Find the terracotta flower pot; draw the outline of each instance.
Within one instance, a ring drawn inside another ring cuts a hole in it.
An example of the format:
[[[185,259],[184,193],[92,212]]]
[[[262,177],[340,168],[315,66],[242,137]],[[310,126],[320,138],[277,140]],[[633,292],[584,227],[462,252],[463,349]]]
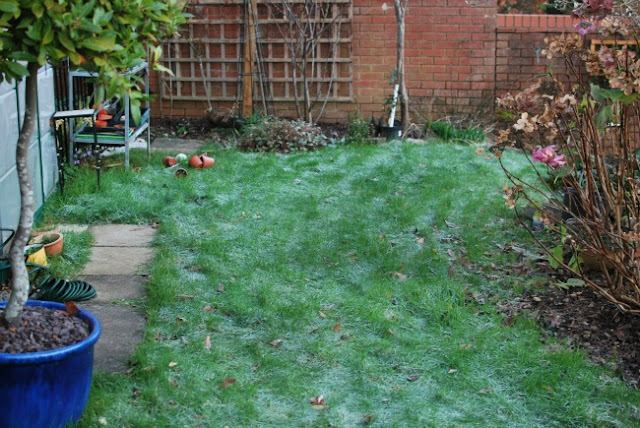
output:
[[[215,159],[206,155],[206,154],[199,156],[203,163],[202,168],[206,168],[214,166],[215,162]]]
[[[166,167],[170,167],[173,166],[177,164],[177,160],[175,157],[167,156],[163,159],[163,163]]]
[[[201,156],[195,155],[194,155],[190,158],[189,162],[189,166],[193,168],[202,168],[203,166],[203,162],[201,158]]]
[[[63,251],[63,234],[59,232],[46,232],[38,235],[31,240],[31,243],[42,244],[47,256],[53,256],[59,254]],[[46,239],[50,237],[52,239]]]

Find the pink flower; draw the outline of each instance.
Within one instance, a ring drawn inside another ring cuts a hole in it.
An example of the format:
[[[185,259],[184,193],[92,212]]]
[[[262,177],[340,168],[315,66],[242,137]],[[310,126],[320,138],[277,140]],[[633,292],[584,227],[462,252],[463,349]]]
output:
[[[595,24],[591,22],[587,21],[582,21],[574,25],[574,27],[581,36],[584,36],[589,33],[595,30],[596,28]]]
[[[553,168],[566,164],[565,154],[560,155],[559,156],[555,150],[555,146],[551,145],[543,148],[540,146],[533,150],[532,155],[532,159],[539,162],[544,163]]]

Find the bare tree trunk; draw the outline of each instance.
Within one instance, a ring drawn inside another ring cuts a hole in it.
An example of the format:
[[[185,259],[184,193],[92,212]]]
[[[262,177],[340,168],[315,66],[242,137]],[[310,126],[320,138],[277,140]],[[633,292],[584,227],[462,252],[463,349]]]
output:
[[[5,320],[10,326],[18,326],[20,322],[22,311],[29,294],[29,279],[24,258],[24,250],[29,238],[33,222],[33,192],[30,175],[28,150],[36,123],[38,64],[31,62],[27,65],[29,74],[26,78],[25,115],[23,124],[19,136],[16,152],[16,162],[21,198],[21,208],[18,228],[13,240],[9,254],[10,258],[12,275],[12,292],[4,314]]]
[[[405,30],[405,18],[408,0],[394,0],[394,5],[396,14],[397,30],[397,68],[396,66],[398,83],[399,84],[401,121],[403,134],[407,131],[410,123],[409,112],[409,99],[405,79],[404,56]]]

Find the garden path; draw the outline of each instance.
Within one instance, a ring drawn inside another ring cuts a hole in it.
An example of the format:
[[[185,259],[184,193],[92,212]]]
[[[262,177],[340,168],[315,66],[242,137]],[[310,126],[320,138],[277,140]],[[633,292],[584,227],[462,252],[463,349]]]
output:
[[[123,372],[128,368],[127,363],[137,345],[142,338],[145,322],[144,314],[137,306],[144,295],[144,286],[147,276],[145,270],[152,258],[153,252],[150,246],[156,231],[149,225],[119,225],[113,224],[88,227],[95,239],[90,260],[81,274],[81,278],[94,286],[97,292],[97,297],[81,305],[98,317],[102,326],[102,336],[95,346],[94,367],[98,370],[103,370],[111,372]]]

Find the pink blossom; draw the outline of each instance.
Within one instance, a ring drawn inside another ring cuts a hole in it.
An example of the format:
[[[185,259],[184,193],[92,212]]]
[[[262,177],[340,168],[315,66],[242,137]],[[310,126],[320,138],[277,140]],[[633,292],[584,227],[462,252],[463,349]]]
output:
[[[544,163],[553,168],[566,164],[565,154],[559,155],[555,150],[555,146],[551,145],[543,148],[540,146],[533,150],[532,155],[532,159],[539,162]]]
[[[589,33],[595,30],[596,28],[595,24],[591,22],[587,21],[582,21],[574,25],[574,27],[581,36],[584,36]]]

